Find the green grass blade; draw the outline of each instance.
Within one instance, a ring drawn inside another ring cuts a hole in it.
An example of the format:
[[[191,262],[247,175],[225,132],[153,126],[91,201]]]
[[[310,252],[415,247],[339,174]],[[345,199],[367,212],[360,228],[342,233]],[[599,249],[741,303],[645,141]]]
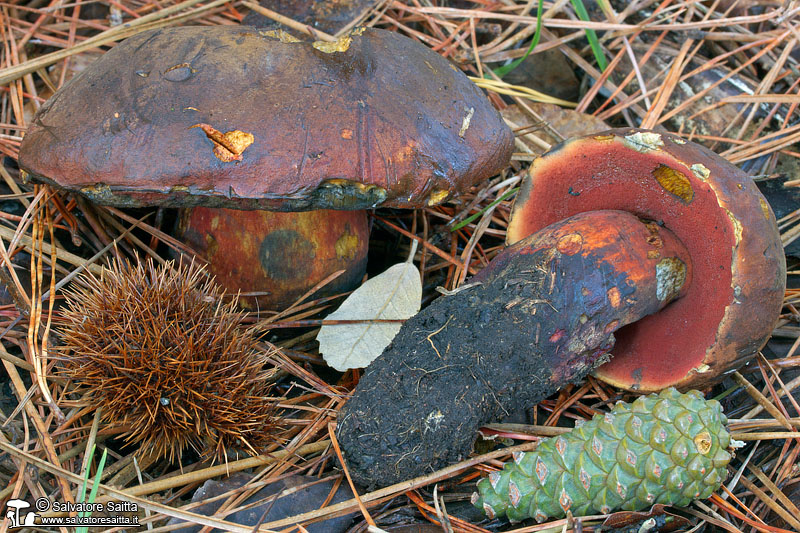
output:
[[[476,213],[468,217],[458,224],[453,227],[450,231],[454,232],[464,227],[476,219],[480,217],[489,209],[498,204],[519,190],[519,187],[514,187],[506,192],[498,198],[488,205]]]
[[[107,457],[107,449],[104,449],[103,454],[101,457],[93,482],[93,485],[89,497],[89,503],[94,503],[99,487],[101,478],[104,468]]]
[[[107,457],[107,449],[104,449],[103,454],[101,457],[95,476],[93,479],[93,485],[89,495],[88,503],[93,504],[96,498],[105,464]],[[83,501],[85,494],[86,485],[88,481],[88,467],[84,478],[84,482],[81,493],[82,492],[80,501]],[[88,526],[82,526],[77,528],[76,529],[76,533],[88,533]],[[91,515],[91,512],[82,512],[78,514],[81,517],[87,517]],[[92,455],[94,452],[94,445],[92,449]]]
[[[591,29],[586,29],[585,32],[591,48],[601,72],[605,70],[607,66],[607,62],[595,31]],[[584,21],[589,21],[590,19],[588,13],[582,0],[570,0],[579,18]]]
[[[511,63],[492,70],[497,77],[501,78],[508,74],[519,66],[529,55],[535,48],[539,41],[541,33],[543,4],[542,0],[539,0],[537,10],[537,24],[535,32],[530,45],[525,54]]]
[[[88,482],[89,470],[88,464],[90,466],[95,450],[95,446],[94,443],[88,453],[89,460],[86,463],[87,467],[83,474],[83,481],[78,495],[77,502],[84,502],[85,495]]]

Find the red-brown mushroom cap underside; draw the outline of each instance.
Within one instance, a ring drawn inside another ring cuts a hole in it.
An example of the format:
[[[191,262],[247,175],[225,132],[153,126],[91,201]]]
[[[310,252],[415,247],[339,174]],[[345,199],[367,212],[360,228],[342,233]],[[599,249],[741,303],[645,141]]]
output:
[[[335,43],[302,43],[281,32],[263,32],[247,27],[182,27],[143,32],[117,45],[45,103],[28,130],[20,150],[20,166],[34,178],[85,194],[99,203],[126,206],[156,205],[255,208],[276,210],[355,209],[375,206],[404,207],[435,204],[504,168],[513,149],[513,134],[480,90],[445,59],[416,42],[387,30],[361,29]]]
[[[267,293],[262,295],[240,297],[240,303],[251,309],[284,309],[293,303],[307,291],[330,275],[340,270],[345,271],[319,291],[314,293],[314,299],[353,289],[360,283],[366,270],[369,235],[368,215],[366,211],[340,211],[320,210],[298,213],[285,213],[260,210],[248,211],[198,207],[182,211],[179,221],[179,233],[184,241],[208,261],[208,270],[224,288],[233,293],[238,290]]]
[[[707,149],[676,136],[639,130],[621,129],[567,141],[535,161],[515,203],[506,242],[514,242],[550,224],[580,212],[604,209],[625,210],[668,227],[685,245],[691,255],[695,279],[685,296],[656,314],[619,330],[612,360],[596,371],[599,378],[623,388],[651,391],[673,385],[684,388],[705,386],[722,378],[723,373],[738,367],[762,347],[771,333],[780,310],[785,287],[785,261],[773,212],[748,175]]]

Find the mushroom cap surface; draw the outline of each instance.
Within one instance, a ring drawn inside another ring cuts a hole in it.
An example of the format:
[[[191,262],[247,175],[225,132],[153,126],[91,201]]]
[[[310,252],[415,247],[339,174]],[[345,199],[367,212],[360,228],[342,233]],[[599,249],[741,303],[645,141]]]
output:
[[[445,59],[420,44],[395,33],[376,29],[359,29],[335,43],[304,43],[285,33],[237,26],[167,28],[140,33],[115,46],[45,103],[30,126],[20,149],[19,164],[33,179],[81,193],[100,204],[128,207],[155,205],[178,207],[201,206],[287,211],[321,209],[362,209],[376,206],[413,207],[435,204],[501,170],[509,162],[514,136],[480,89]]]
[[[674,135],[631,129],[619,129],[568,140],[535,161],[517,196],[507,234],[509,244],[559,220],[580,212],[604,209],[625,210],[663,225],[676,234],[692,255],[693,280],[685,295],[657,313],[619,330],[612,360],[595,371],[599,379],[629,390],[653,391],[668,387],[699,388],[721,380],[725,373],[742,365],[764,345],[772,332],[782,304],[785,287],[785,259],[773,212],[749,176],[714,152]]]

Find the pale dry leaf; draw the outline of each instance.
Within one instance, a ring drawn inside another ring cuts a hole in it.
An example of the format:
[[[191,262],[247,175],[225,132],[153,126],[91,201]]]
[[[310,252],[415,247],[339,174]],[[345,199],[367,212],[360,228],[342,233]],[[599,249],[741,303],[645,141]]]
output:
[[[394,265],[382,273],[366,282],[352,293],[342,304],[338,310],[327,316],[325,320],[348,320],[407,319],[419,311],[421,303],[422,289],[419,272],[411,261]],[[401,323],[367,323],[358,324],[328,325],[322,326],[317,336],[321,353],[328,365],[340,371],[365,367],[381,354],[400,330]]]

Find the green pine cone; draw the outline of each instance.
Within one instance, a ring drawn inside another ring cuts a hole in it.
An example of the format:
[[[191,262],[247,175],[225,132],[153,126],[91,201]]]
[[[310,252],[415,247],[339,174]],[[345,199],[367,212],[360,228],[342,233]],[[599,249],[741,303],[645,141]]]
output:
[[[727,420],[718,401],[706,401],[697,390],[682,394],[672,387],[659,393],[641,397],[630,404],[619,402],[605,415],[599,415],[564,435],[543,440],[534,452],[514,453],[514,461],[478,482],[478,493],[473,494],[472,503],[492,518],[505,515],[512,521],[520,521],[531,517],[539,521],[565,517],[567,510],[578,516],[624,510],[643,510],[657,503],[684,506],[693,500],[707,498],[722,484],[731,455],[727,450],[732,441],[725,426]]]

